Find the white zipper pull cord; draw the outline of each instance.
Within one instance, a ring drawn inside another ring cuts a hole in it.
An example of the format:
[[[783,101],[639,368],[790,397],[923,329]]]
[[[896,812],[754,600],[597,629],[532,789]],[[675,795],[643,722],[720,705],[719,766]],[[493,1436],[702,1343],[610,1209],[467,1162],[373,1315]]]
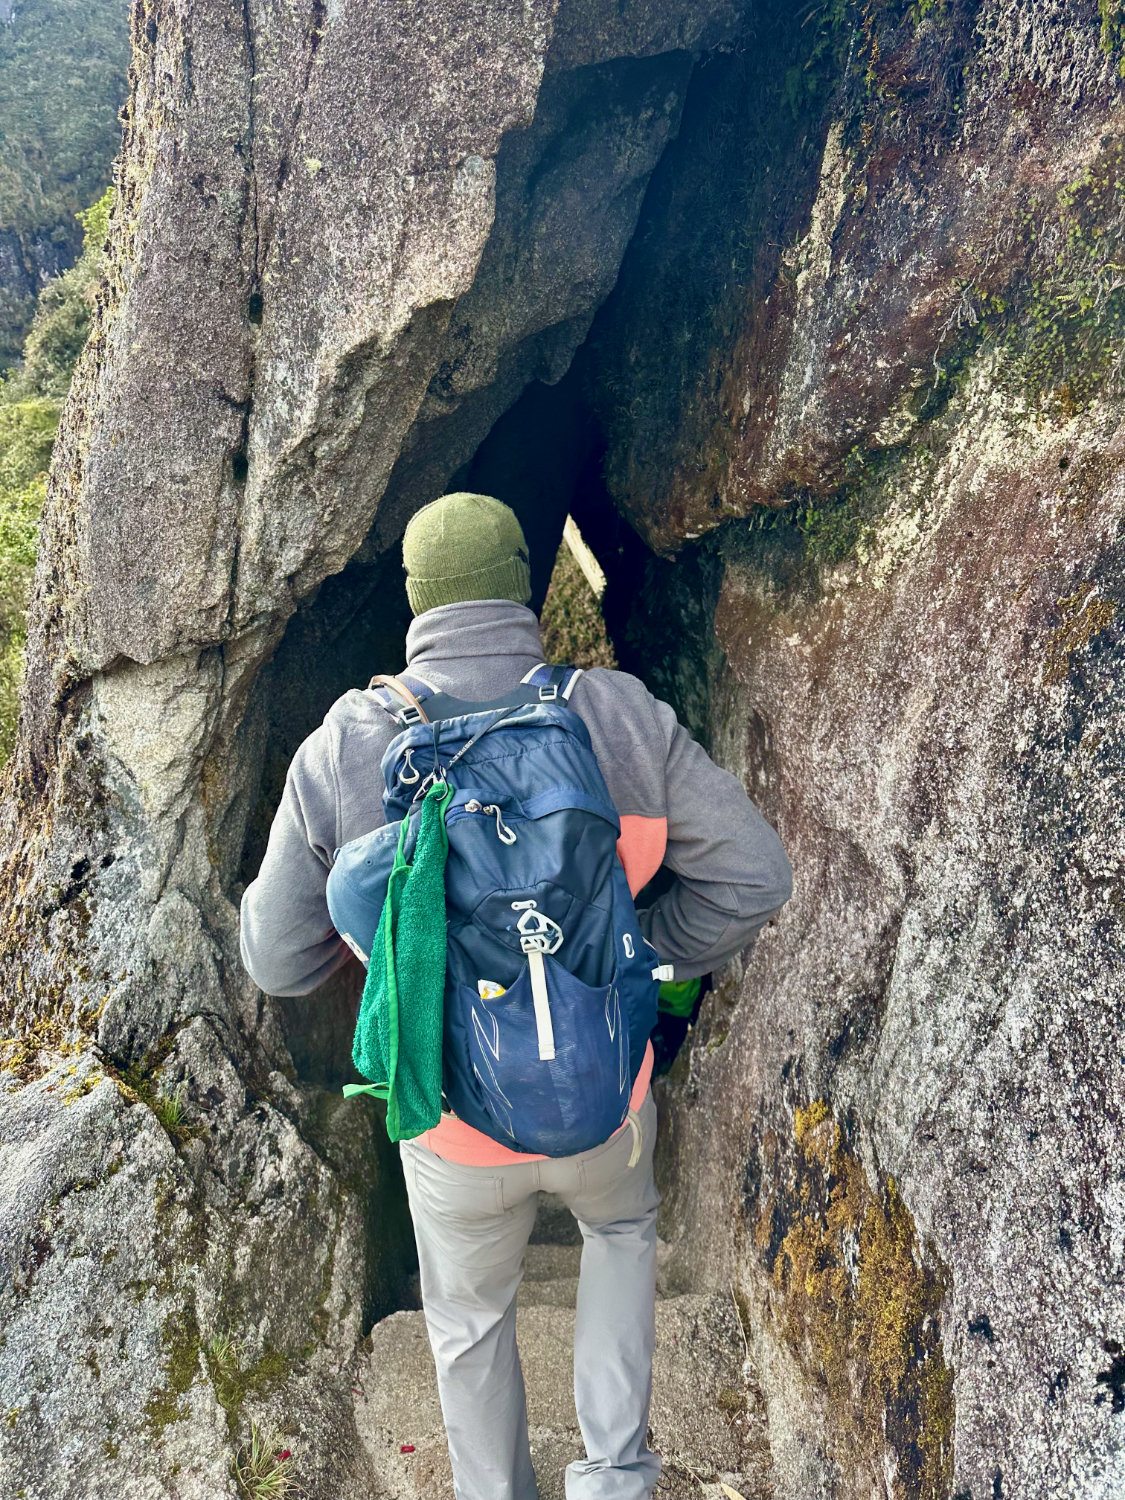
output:
[[[419,781],[421,775],[412,762],[413,747],[408,747],[404,753],[403,769],[400,773],[399,778],[404,785],[413,785]],[[407,771],[411,772],[408,776]]]
[[[515,832],[503,822],[500,806],[489,804],[482,804],[478,799],[474,798],[464,804],[464,810],[468,813],[473,814],[480,813],[491,816],[495,816],[497,835],[501,842],[510,846],[518,840]]]
[[[554,1060],[556,1055],[553,1025],[550,1008],[543,952],[537,949],[527,951],[540,1060]]]
[[[565,939],[561,927],[551,918],[538,910],[536,899],[511,902],[512,910],[520,912],[517,929],[521,937],[521,947],[528,960],[540,1060],[554,1060],[556,1053],[544,958],[544,953],[555,953]]]
[[[484,814],[495,814],[497,835],[501,842],[509,846],[515,843],[517,839],[515,832],[503,823],[500,806],[495,805],[486,805],[483,809]]]

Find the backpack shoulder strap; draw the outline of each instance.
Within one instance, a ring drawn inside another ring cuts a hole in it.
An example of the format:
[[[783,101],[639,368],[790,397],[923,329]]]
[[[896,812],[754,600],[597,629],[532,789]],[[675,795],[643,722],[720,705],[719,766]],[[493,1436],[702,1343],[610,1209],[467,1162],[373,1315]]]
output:
[[[451,711],[460,712],[473,708],[489,708],[508,702],[513,706],[521,702],[561,702],[566,705],[583,670],[571,666],[540,663],[522,678],[519,686],[532,690],[526,694],[514,693],[507,698],[482,705],[463,704],[438,691],[434,686],[418,676],[404,672],[396,676],[381,674],[372,677],[368,689],[382,708],[403,728],[432,721],[425,706],[427,699],[438,699],[436,718],[447,717]]]
[[[568,665],[551,665],[547,663],[540,663],[521,679],[521,685],[532,687],[538,690],[538,701],[543,702],[561,701],[567,703],[575,685],[582,674],[582,670]]]
[[[424,700],[435,695],[435,687],[418,677],[404,673],[399,676],[379,674],[372,677],[368,689],[382,708],[402,727],[430,721],[423,707]]]

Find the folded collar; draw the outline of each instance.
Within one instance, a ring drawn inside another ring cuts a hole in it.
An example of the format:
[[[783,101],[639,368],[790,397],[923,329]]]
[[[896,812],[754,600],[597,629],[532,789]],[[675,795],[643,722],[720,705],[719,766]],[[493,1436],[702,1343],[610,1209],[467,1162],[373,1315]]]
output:
[[[426,611],[414,618],[407,633],[406,658],[408,667],[468,657],[507,656],[531,657],[538,661],[544,659],[538,618],[530,608],[508,600],[474,600],[445,605]]]

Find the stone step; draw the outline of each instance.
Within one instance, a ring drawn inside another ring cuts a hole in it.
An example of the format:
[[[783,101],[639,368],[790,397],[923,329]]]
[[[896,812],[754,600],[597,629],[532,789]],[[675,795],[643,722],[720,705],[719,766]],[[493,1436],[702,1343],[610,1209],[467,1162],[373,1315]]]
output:
[[[524,1281],[545,1281],[578,1277],[581,1259],[581,1245],[538,1244],[534,1243],[527,1245],[524,1264]]]
[[[556,1278],[525,1279],[521,1285],[518,1300],[519,1309],[534,1306],[550,1306],[568,1309],[575,1309],[577,1302],[578,1280],[577,1276]]]
[[[576,1306],[581,1254],[581,1246],[540,1245],[531,1243],[526,1252],[524,1276],[519,1295],[519,1306],[550,1305],[572,1308]],[[661,1242],[658,1249],[657,1298],[670,1296],[675,1289],[669,1285],[661,1261],[667,1248]]]
[[[519,1294],[520,1307],[544,1305],[572,1308],[576,1306],[581,1256],[581,1245],[569,1245],[532,1243],[526,1248],[524,1274]],[[657,1298],[671,1294],[658,1261]],[[420,1283],[416,1275],[412,1280],[411,1300],[417,1307],[421,1302]],[[661,1244],[659,1254],[668,1248]]]
[[[679,1500],[721,1494],[717,1484],[723,1480],[748,1500],[768,1500],[773,1495],[763,1402],[729,1296],[692,1294],[667,1298],[657,1303],[657,1340],[651,1420],[654,1444],[664,1457],[663,1495]],[[452,1483],[430,1351],[422,1313],[400,1312],[382,1321],[371,1331],[370,1348],[358,1375],[356,1423],[384,1500],[452,1500]],[[552,1302],[530,1303],[521,1295],[516,1322],[526,1383],[533,1456],[542,1500],[562,1500],[565,1464],[584,1453],[573,1402],[572,1375],[573,1310]],[[526,1287],[551,1288],[571,1278],[541,1276]],[[551,1263],[537,1258],[539,1269]]]

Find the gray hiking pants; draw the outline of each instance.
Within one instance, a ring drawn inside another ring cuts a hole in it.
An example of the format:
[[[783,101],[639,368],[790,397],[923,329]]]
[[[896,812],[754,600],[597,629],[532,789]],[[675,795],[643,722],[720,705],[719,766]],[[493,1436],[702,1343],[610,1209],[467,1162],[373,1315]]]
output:
[[[414,1143],[402,1142],[401,1150],[419,1254],[423,1301],[449,1444],[457,1500],[536,1500],[537,1490],[530,1457],[524,1383],[516,1343],[515,1302],[540,1190],[558,1194],[579,1221],[583,1242],[575,1334],[574,1392],[587,1458],[567,1466],[566,1500],[642,1500],[650,1495],[660,1472],[660,1460],[648,1447],[647,1434],[655,1328],[656,1191],[652,1174],[657,1112],[650,1094],[639,1112],[642,1136],[640,1160],[628,1167],[635,1134],[628,1128],[600,1147],[580,1155],[509,1166],[472,1167],[453,1163]]]

